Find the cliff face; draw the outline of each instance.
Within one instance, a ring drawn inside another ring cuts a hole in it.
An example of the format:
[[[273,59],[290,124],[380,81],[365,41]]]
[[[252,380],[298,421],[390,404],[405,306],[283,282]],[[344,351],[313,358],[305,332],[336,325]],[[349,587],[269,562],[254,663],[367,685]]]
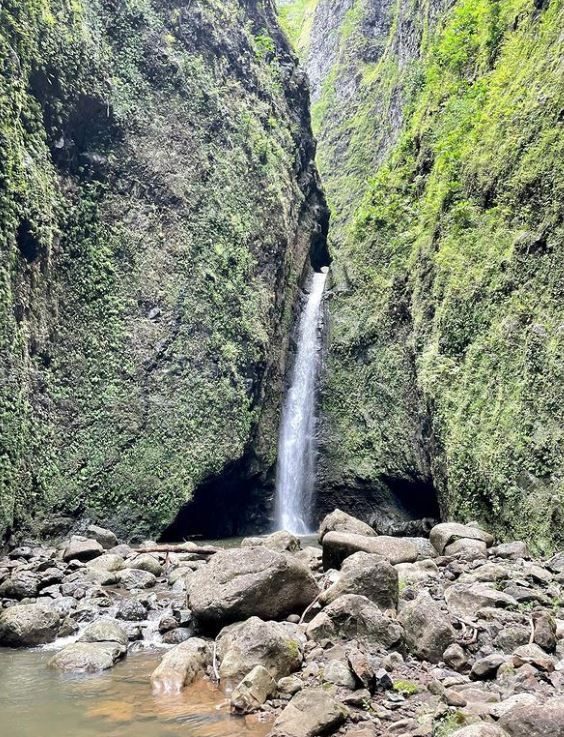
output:
[[[563,80],[562,2],[459,0],[453,3],[390,3],[371,0],[318,0],[307,7],[308,28],[292,7],[282,8],[282,19],[304,57],[316,91],[313,116],[319,140],[319,161],[333,216],[334,285],[330,305],[329,353],[322,400],[321,487],[326,498],[349,491],[374,499],[392,496],[425,502],[431,486],[437,491],[443,515],[483,520],[498,533],[531,538],[539,550],[562,544],[563,473],[561,396],[564,383],[562,349],[564,334],[563,294],[562,127]]]
[[[0,456],[0,535],[50,514],[47,531],[55,531],[57,515],[85,513],[131,532],[158,533],[202,481],[236,465],[239,474],[265,474],[274,462],[281,371],[297,288],[311,249],[323,248],[324,200],[318,188],[306,84],[277,22],[271,1],[233,0],[207,2],[82,0],[69,4],[61,0],[6,1],[0,11],[0,332],[0,415],[2,426]]]

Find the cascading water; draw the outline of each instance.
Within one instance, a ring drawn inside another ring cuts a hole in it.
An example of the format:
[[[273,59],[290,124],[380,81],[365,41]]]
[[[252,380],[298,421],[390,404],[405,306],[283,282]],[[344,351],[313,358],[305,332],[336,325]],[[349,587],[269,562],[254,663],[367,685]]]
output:
[[[310,531],[308,525],[308,512],[310,508],[314,486],[315,425],[316,421],[315,410],[316,381],[319,366],[321,341],[319,326],[321,313],[321,305],[328,269],[313,274],[309,296],[299,322],[297,350],[290,386],[284,405],[279,439],[276,490],[276,521],[278,529],[284,529],[297,534],[306,534]]]

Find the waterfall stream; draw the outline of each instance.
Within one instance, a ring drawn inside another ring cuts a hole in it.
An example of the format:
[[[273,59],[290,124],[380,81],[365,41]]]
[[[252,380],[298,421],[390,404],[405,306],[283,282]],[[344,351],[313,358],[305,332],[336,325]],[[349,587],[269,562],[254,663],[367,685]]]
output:
[[[278,448],[278,462],[276,486],[276,523],[278,529],[284,529],[299,534],[310,533],[308,521],[314,487],[315,471],[314,465],[315,449],[315,398],[321,339],[319,328],[323,293],[327,276],[327,268],[313,274],[307,301],[299,321],[297,349],[290,385],[283,409]]]

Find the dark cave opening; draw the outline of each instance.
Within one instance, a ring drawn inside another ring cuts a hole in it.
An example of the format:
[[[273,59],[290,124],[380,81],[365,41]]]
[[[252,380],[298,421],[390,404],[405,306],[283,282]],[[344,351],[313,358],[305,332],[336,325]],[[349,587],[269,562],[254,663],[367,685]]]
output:
[[[330,214],[326,204],[318,214],[317,228],[312,237],[309,254],[311,265],[314,271],[319,272],[322,268],[330,266],[332,261],[328,245],[328,237],[330,221]]]
[[[28,263],[32,263],[38,259],[41,250],[39,242],[33,231],[32,225],[28,219],[24,218],[20,223],[16,235],[16,241],[20,252],[23,257]]]

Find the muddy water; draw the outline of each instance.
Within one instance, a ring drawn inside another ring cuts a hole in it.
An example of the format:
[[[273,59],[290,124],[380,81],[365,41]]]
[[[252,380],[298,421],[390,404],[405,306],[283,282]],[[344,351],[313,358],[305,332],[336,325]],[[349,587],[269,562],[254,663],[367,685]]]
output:
[[[64,676],[49,669],[46,665],[53,652],[37,650],[19,651],[0,648],[0,734],[12,737],[154,737],[264,737],[269,730],[268,724],[256,724],[230,715],[226,706],[222,707],[223,695],[209,682],[203,681],[190,687],[178,696],[152,696],[148,677],[160,660],[162,652],[144,651],[129,654],[127,658],[110,671],[88,676]]]

